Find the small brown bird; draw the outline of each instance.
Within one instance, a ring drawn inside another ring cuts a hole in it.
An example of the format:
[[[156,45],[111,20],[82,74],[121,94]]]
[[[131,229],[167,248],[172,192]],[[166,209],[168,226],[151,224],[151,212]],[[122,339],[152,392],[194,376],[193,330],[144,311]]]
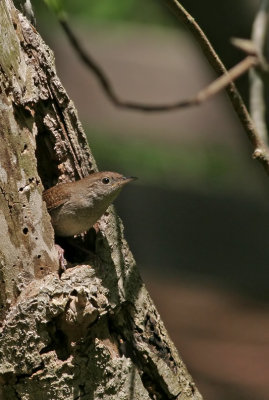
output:
[[[77,181],[59,184],[54,186],[43,192],[43,198],[46,203],[56,235],[68,237],[84,232],[94,225],[97,220],[102,216],[108,207],[115,199],[126,184],[136,179],[135,177],[129,177],[127,178],[120,174],[115,172],[98,172],[93,173],[82,179]]]

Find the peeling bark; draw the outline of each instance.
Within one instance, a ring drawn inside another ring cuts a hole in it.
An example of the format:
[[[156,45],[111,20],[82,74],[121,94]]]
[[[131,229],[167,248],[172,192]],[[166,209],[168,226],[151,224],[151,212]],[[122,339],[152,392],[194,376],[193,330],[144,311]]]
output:
[[[70,268],[59,277],[58,272],[59,263],[54,244],[54,234],[45,205],[42,201],[42,190],[55,184],[85,176],[97,169],[73,104],[67,95],[56,74],[52,52],[45,44],[35,29],[22,14],[15,9],[11,0],[3,0],[0,4],[1,87],[0,108],[1,115],[0,158],[0,304],[1,308],[0,353],[0,400],[66,399],[186,399],[197,400],[201,397],[169,337],[140,277],[132,255],[124,238],[122,224],[111,206],[101,219],[97,230],[91,229],[87,235],[61,243],[65,250]]]

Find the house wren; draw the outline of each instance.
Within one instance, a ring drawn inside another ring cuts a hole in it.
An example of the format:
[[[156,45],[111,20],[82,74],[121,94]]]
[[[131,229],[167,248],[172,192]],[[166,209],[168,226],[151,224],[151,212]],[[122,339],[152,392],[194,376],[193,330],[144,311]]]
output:
[[[43,192],[43,198],[46,203],[56,235],[68,237],[81,233],[89,229],[97,221],[119,194],[124,185],[136,179],[135,177],[129,177],[127,178],[122,175],[115,172],[95,172],[80,180],[72,182],[64,183],[54,186]]]

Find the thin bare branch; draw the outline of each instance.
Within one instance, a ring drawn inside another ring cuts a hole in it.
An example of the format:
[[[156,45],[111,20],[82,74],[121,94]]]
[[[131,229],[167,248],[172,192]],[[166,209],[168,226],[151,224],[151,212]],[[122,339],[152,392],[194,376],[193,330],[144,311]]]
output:
[[[61,20],[60,22],[72,46],[86,66],[94,73],[105,93],[115,106],[122,108],[136,110],[136,111],[153,112],[158,112],[171,111],[187,107],[198,105],[215,95],[227,86],[232,81],[236,79],[245,73],[252,67],[257,64],[257,57],[248,57],[234,67],[229,72],[225,71],[224,75],[214,81],[208,86],[200,91],[193,97],[168,104],[144,104],[140,102],[134,102],[121,100],[116,94],[114,89],[109,79],[98,63],[93,58],[89,53],[87,53],[74,33],[66,20]]]
[[[267,81],[268,81],[269,73],[269,65],[266,59],[257,48],[257,47],[253,41],[248,39],[235,38],[231,38],[231,43],[240,50],[244,52],[246,55],[250,55],[255,56],[258,58],[258,62],[256,66],[256,70],[261,74],[262,74],[262,78]]]
[[[178,0],[164,0],[173,13],[187,26],[201,47],[207,59],[213,68],[221,77],[200,92],[194,97],[168,104],[163,104],[155,105],[121,100],[117,95],[110,81],[102,69],[98,64],[83,48],[81,44],[74,34],[66,20],[59,20],[71,44],[78,55],[88,68],[94,73],[106,94],[115,106],[126,109],[148,112],[155,112],[170,111],[200,104],[214,95],[225,87],[235,110],[254,148],[253,157],[258,159],[264,166],[269,175],[269,152],[264,142],[256,130],[252,120],[241,97],[232,81],[240,76],[254,66],[258,66],[257,57],[255,55],[250,55],[228,72],[216,53],[208,39],[200,27],[194,19],[184,8]],[[262,59],[258,56],[260,63]]]
[[[198,42],[206,57],[213,69],[220,75],[227,73],[227,71],[208,39],[200,27],[194,19],[185,9],[178,0],[163,0],[168,7],[181,22],[184,23]],[[261,139],[255,128],[252,120],[243,101],[234,84],[232,82],[227,85],[226,90],[234,108],[254,148],[253,157],[258,159],[264,166],[269,175],[269,152]]]
[[[231,42],[234,46],[248,55],[253,55],[257,56],[257,51],[255,46],[252,40],[233,37],[232,39],[231,37]]]
[[[120,108],[130,109],[132,110],[148,112],[154,112],[169,111],[189,106],[193,104],[193,99],[189,99],[167,104],[154,105],[144,104],[139,102],[125,101],[120,99],[117,95],[109,79],[98,63],[94,60],[92,56],[88,53],[85,50],[67,22],[66,20],[61,20],[60,22],[73,48],[76,52],[85,65],[92,71],[98,80],[102,88],[108,97],[114,105]]]
[[[258,64],[258,59],[254,56],[248,56],[243,60],[224,74],[217,79],[204,89],[197,94],[196,98],[199,103],[213,96],[219,92],[232,82]]]
[[[250,88],[250,113],[257,131],[257,133],[260,137],[260,139],[264,144],[268,145],[268,133],[266,123],[266,118],[265,113],[266,111],[264,95],[264,87],[265,83],[264,76],[258,69],[254,69],[249,72]],[[252,30],[252,42],[258,56],[262,59],[263,57],[263,53],[268,26],[268,16],[269,0],[262,0],[260,6],[260,7],[254,20]]]

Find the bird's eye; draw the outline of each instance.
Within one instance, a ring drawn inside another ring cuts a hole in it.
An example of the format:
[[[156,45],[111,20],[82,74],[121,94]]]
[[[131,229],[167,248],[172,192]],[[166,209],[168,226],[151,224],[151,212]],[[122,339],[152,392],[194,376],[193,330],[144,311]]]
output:
[[[110,180],[108,177],[106,177],[102,179],[102,183],[107,184],[111,181]]]

